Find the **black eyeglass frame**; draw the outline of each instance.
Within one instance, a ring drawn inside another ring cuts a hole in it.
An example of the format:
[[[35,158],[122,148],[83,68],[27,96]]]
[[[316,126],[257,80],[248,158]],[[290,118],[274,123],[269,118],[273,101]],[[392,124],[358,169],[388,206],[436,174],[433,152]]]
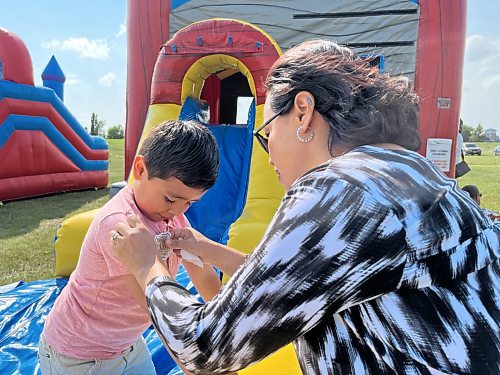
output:
[[[264,151],[269,154],[268,142],[268,138],[260,133],[260,132],[278,117],[282,115],[285,111],[286,106],[285,108],[275,114],[261,125],[258,129],[254,130],[253,134]]]

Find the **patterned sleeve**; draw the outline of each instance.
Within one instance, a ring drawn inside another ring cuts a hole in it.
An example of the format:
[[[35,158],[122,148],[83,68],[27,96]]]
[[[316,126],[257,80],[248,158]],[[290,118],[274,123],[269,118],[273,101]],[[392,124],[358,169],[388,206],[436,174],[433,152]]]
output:
[[[250,257],[212,301],[203,305],[172,279],[161,277],[152,280],[146,291],[150,313],[156,328],[169,348],[190,371],[197,373],[222,373],[238,370],[260,360],[314,328],[326,314],[331,315],[342,310],[396,289],[400,280],[406,259],[404,229],[394,212],[379,203],[363,189],[344,181],[331,178],[309,178],[295,184],[284,199],[262,241]]]

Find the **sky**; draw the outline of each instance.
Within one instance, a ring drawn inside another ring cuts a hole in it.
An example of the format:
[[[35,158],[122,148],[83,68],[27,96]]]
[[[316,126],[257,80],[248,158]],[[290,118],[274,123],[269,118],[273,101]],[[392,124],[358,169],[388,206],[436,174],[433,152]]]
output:
[[[105,120],[108,127],[118,124],[125,125],[126,89],[126,0],[15,0],[1,0],[0,26],[16,34],[23,39],[31,54],[34,69],[35,85],[42,85],[41,74],[53,54],[54,54],[66,76],[64,100],[70,110],[83,126],[89,127],[92,112],[96,113],[99,119]],[[474,127],[481,123],[484,128],[496,128],[500,133],[500,119],[497,110],[500,106],[500,27],[498,27],[498,16],[500,12],[500,0],[468,0],[466,56],[465,57],[461,115],[465,123]]]

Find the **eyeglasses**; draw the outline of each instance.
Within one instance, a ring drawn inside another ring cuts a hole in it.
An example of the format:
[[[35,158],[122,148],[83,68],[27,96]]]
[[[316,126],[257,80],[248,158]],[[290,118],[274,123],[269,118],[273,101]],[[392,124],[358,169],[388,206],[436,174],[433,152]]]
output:
[[[282,110],[278,112],[266,121],[257,129],[253,132],[253,134],[256,138],[260,145],[266,153],[269,153],[268,142],[268,137],[261,134],[260,135],[260,131],[270,124],[273,121],[279,116],[283,114],[284,110],[283,108]]]

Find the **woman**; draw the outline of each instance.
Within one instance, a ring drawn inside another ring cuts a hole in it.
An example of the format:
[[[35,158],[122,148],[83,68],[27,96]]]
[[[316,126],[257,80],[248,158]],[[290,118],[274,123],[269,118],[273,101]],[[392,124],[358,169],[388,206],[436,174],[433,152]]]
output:
[[[287,51],[271,68],[267,80],[268,93],[264,113],[267,120],[256,135],[288,191],[261,242],[248,259],[236,251],[208,240],[194,231],[176,232],[170,246],[188,250],[233,276],[217,296],[203,306],[173,279],[155,258],[157,251],[140,222],[130,217],[129,225],[120,224],[115,233],[115,254],[136,277],[145,290],[153,322],[167,346],[189,370],[195,373],[223,373],[244,368],[293,341],[303,373],[311,374],[428,374],[433,373],[496,374],[500,372],[499,339],[499,229],[478,210],[471,208],[468,198],[430,162],[415,152],[421,144],[418,129],[417,100],[406,79],[381,75],[355,56],[352,51],[327,41],[308,41]]]

